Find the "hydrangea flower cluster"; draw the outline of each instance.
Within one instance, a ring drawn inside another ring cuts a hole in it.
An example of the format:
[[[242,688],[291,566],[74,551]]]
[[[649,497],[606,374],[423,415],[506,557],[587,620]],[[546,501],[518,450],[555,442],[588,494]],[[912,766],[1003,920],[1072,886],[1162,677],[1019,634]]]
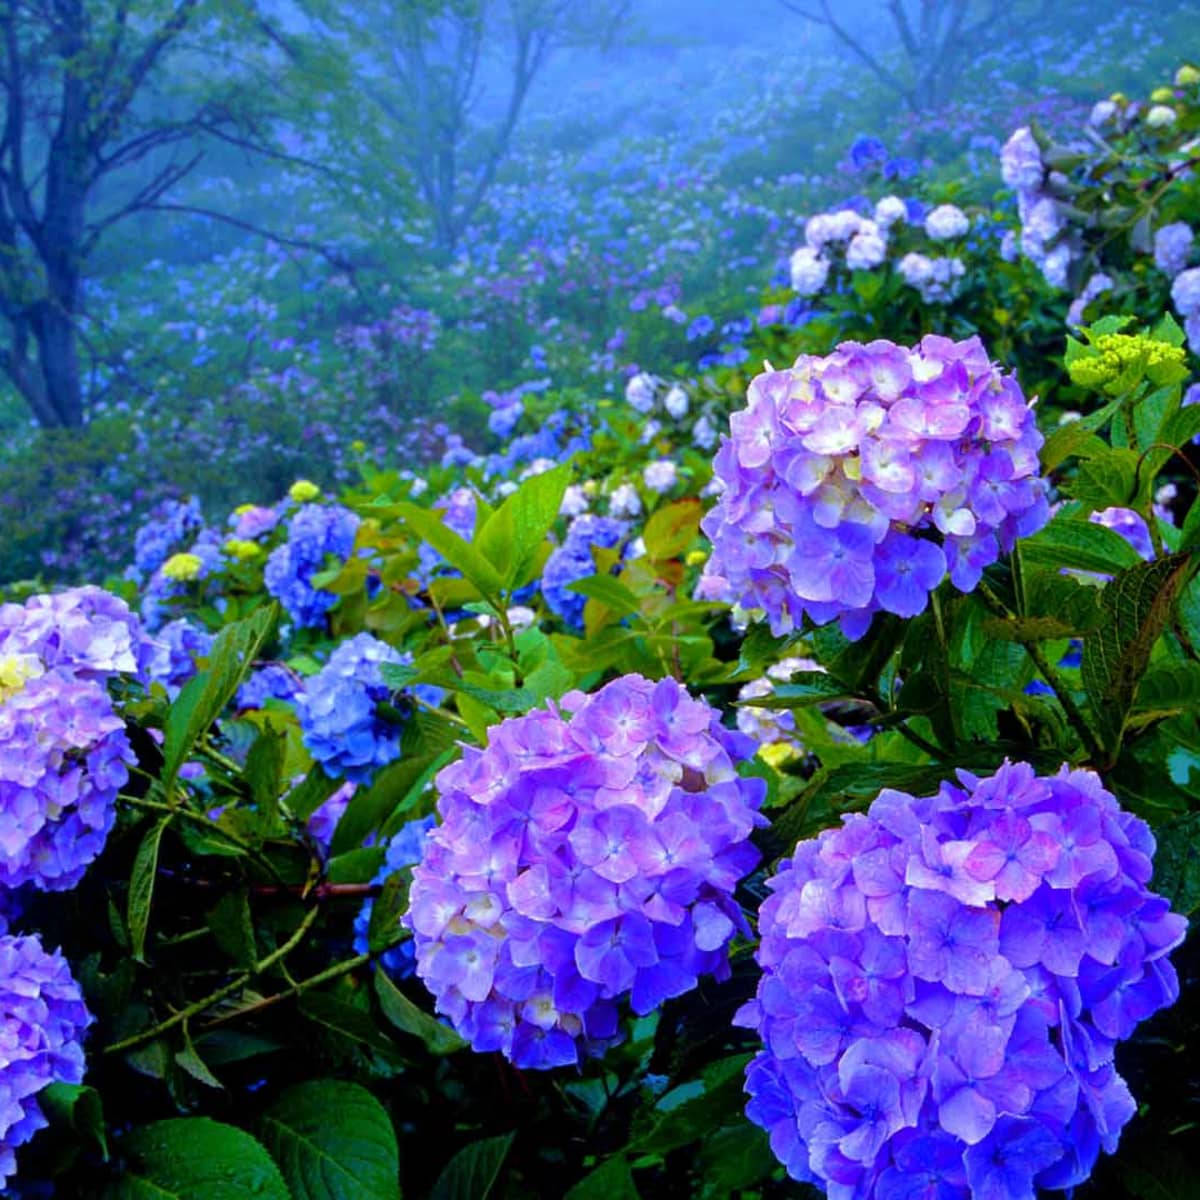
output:
[[[303,685],[294,671],[279,663],[269,663],[250,674],[239,688],[236,697],[236,707],[243,710],[263,708],[268,700],[273,699],[289,702],[295,699],[303,689]]]
[[[171,699],[175,698],[184,684],[196,673],[198,659],[206,657],[211,652],[214,636],[183,618],[168,623],[157,632],[156,640],[165,647],[166,652],[151,674],[152,681],[162,683]]]
[[[334,594],[313,586],[312,577],[325,568],[329,557],[343,563],[350,557],[360,521],[357,515],[342,506],[305,503],[290,520],[287,539],[270,554],[265,567],[264,580],[268,593],[280,601],[290,618],[300,627],[319,626],[337,598]]]
[[[203,516],[198,498],[191,497],[185,501],[168,500],[157,506],[148,519],[135,533],[134,550],[134,563],[138,572],[148,575],[157,570],[175,550],[195,537],[203,526]]]
[[[161,669],[165,649],[145,635],[138,620],[123,600],[98,586],[86,585],[57,593],[32,595],[21,605],[13,603],[0,604],[0,655],[33,654],[45,669],[64,669],[79,677],[103,682],[117,674],[131,674],[143,680]]]
[[[634,1013],[645,1014],[695,986],[700,975],[729,976],[727,947],[735,932],[747,930],[732,892],[759,859],[748,835],[765,820],[757,813],[766,787],[760,779],[737,777],[735,765],[753,752],[751,740],[721,725],[719,713],[668,678],[657,683],[629,674],[588,695],[572,691],[554,707],[507,720],[489,729],[486,749],[464,748],[463,757],[437,776],[441,824],[430,835],[422,860],[414,870],[407,924],[414,932],[418,973],[436,997],[437,1008],[478,1051],[498,1050],[520,1067],[548,1068],[575,1062],[618,1041],[619,1003],[629,995]]]
[[[878,202],[873,217],[864,217],[851,208],[814,215],[805,224],[805,245],[795,251],[790,262],[792,287],[801,296],[814,296],[824,289],[831,269],[836,263],[835,252],[840,251],[849,270],[871,270],[883,264],[887,254],[889,232],[892,226],[906,220],[906,206],[898,197],[888,196]]]
[[[73,888],[102,848],[115,821],[115,796],[128,779],[128,765],[135,760],[121,720],[102,684],[58,670],[45,671],[30,663],[30,673],[19,687],[5,690],[0,699],[0,886],[15,888],[29,881],[48,891]]]
[[[542,592],[547,606],[569,626],[577,629],[582,627],[586,597],[568,589],[569,584],[595,574],[596,566],[592,553],[593,547],[608,549],[616,547],[627,534],[627,525],[619,520],[584,513],[572,521],[563,544],[551,553],[543,569]]]
[[[121,719],[115,712],[105,683],[119,672],[149,678],[165,659],[167,649],[146,639],[124,601],[90,585],[55,595],[36,595],[23,605],[0,605],[0,886],[14,888],[28,882],[47,891],[72,888],[101,849],[114,822],[116,794],[128,779],[128,764],[135,761]]]
[[[1122,810],[1094,773],[1064,767],[1054,777],[1037,777],[1029,764],[1007,764],[987,780],[964,773],[930,798],[883,790],[865,815],[851,815],[782,862],[760,911],[759,990],[735,1020],[761,1034],[765,1046],[747,1068],[748,1116],[769,1131],[773,1151],[796,1180],[819,1182],[844,1200],[886,1200],[935,1195],[941,1200],[1034,1200],[1035,1188],[1070,1188],[1086,1180],[1102,1148],[1111,1154],[1136,1105],[1113,1063],[1114,1048],[1143,1020],[1178,997],[1178,981],[1166,954],[1184,937],[1186,922],[1149,889],[1155,841],[1145,823]]]
[[[912,618],[924,610],[930,593],[947,574],[962,592],[975,588],[983,570],[1020,537],[1036,532],[1049,516],[1044,484],[1037,474],[1041,435],[1017,381],[991,364],[978,337],[960,342],[929,334],[912,351],[887,341],[842,344],[828,357],[801,356],[793,368],[762,373],[750,384],[747,408],[731,416],[731,432],[714,459],[714,473],[724,491],[701,525],[715,547],[699,583],[700,595],[764,611],[776,636],[800,626],[804,615],[819,625],[838,617],[847,636],[860,637],[878,610]]]
[[[383,865],[373,879],[373,883],[380,884],[397,871],[413,866],[421,860],[429,834],[436,824],[436,814],[431,814],[425,817],[412,820],[402,827],[389,841]],[[383,952],[378,958],[379,963],[389,975],[399,978],[408,978],[415,972],[415,953],[413,940],[409,939]],[[374,901],[367,899],[362,905],[354,923],[353,948],[358,955],[369,952],[369,930]],[[402,930],[398,927],[396,931],[398,936]]]
[[[1037,265],[1048,283],[1057,288],[1065,288],[1073,254],[1072,242],[1064,235],[1067,227],[1059,202],[1048,189],[1049,171],[1043,160],[1041,150],[1030,127],[1022,126],[1013,132],[1001,151],[1001,171],[1004,181],[1016,194],[1021,230],[1019,243],[1022,253]]]
[[[400,754],[401,726],[379,715],[379,703],[390,698],[392,690],[382,679],[381,666],[386,663],[398,664],[404,661],[399,652],[365,632],[340,643],[320,671],[306,681],[305,689],[296,699],[304,745],[331,777],[366,783],[377,769],[396,759]]]
[[[955,298],[958,292],[959,281],[965,276],[966,267],[958,257],[932,257],[919,252],[909,252],[897,263],[897,270],[908,285],[918,291],[925,303],[945,303]]]
[[[239,506],[230,516],[229,523],[233,538],[245,541],[253,541],[270,533],[279,522],[280,514],[276,508],[247,504]]]
[[[1181,271],[1174,279],[1171,290],[1172,299],[1176,309],[1183,321],[1189,345],[1194,353],[1200,353],[1200,267],[1194,267]]]
[[[16,1170],[14,1151],[47,1124],[37,1101],[37,1093],[53,1082],[80,1084],[84,1073],[83,1035],[91,1021],[79,988],[61,954],[45,952],[37,936],[0,936],[0,1010],[4,1017],[4,1049],[0,1061],[0,1094],[5,1098],[0,1110],[0,1190]]]

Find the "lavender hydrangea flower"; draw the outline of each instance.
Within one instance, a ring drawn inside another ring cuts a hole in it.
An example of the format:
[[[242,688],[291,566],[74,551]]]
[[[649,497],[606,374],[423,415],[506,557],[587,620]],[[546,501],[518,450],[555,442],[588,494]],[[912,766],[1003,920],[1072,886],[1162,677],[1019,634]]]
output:
[[[942,204],[930,211],[925,220],[924,226],[926,234],[932,239],[940,241],[957,239],[965,235],[969,228],[969,219],[961,209],[951,204]]]
[[[759,858],[749,839],[766,786],[760,780],[738,778],[734,765],[753,751],[751,740],[722,726],[717,712],[669,678],[657,683],[630,674],[589,695],[571,692],[554,707],[504,721],[489,730],[486,749],[465,748],[462,759],[437,777],[440,820],[414,873],[406,922],[414,933],[418,973],[437,1000],[437,1008],[478,1051],[499,1050],[518,1066],[544,1068],[575,1063],[619,1040],[620,1002],[628,996],[634,1013],[645,1014],[694,987],[700,975],[729,976],[728,942],[747,927],[731,892]]]
[[[962,772],[930,798],[883,790],[865,815],[850,815],[782,862],[760,911],[760,985],[735,1022],[758,1031],[764,1046],[747,1069],[748,1116],[769,1131],[772,1150],[795,1180],[815,1182],[846,1199],[1034,1200],[1035,1188],[1071,1189],[1087,1179],[1102,1149],[1110,1154],[1136,1105],[1113,1065],[1114,1048],[1143,1020],[1178,997],[1178,981],[1166,955],[1182,940],[1187,923],[1149,889],[1154,839],[1143,822],[1122,810],[1094,773],[1064,767],[1053,777],[1038,777],[1028,764],[1007,764],[985,780]]]
[[[403,826],[389,841],[384,864],[374,878],[373,883],[382,883],[391,875],[407,867],[413,866],[421,860],[429,834],[436,825],[436,814],[431,814],[426,817],[414,819]],[[378,962],[389,975],[401,979],[410,977],[415,973],[416,959],[413,940],[409,939],[379,954]],[[354,923],[353,948],[358,955],[368,953],[370,922],[374,907],[373,901],[368,899],[362,905]],[[398,925],[395,932],[398,937],[401,933],[402,927]]]
[[[386,663],[398,664],[404,661],[399,652],[365,632],[341,643],[318,673],[307,680],[303,693],[296,698],[304,745],[331,777],[366,783],[378,768],[398,758],[400,751],[401,726],[380,716],[379,705],[390,698],[392,689],[382,680],[381,666]]]
[[[542,577],[542,590],[547,606],[573,628],[581,628],[586,600],[584,596],[568,589],[568,584],[597,573],[592,548],[613,548],[626,536],[627,526],[617,519],[585,514],[572,521],[563,545],[555,549],[546,561]]]
[[[31,595],[23,605],[11,603],[0,605],[0,654],[34,654],[46,669],[63,669],[82,678],[104,681],[117,674],[131,674],[144,681],[162,666],[164,650],[145,634],[139,621],[123,600],[99,587],[88,585],[56,593]]]
[[[1186,268],[1195,238],[1194,232],[1188,224],[1180,220],[1162,227],[1156,231],[1154,238],[1154,261],[1157,268],[1173,279]]]
[[[1102,525],[1120,534],[1144,560],[1149,560],[1156,557],[1150,533],[1143,517],[1134,510],[1121,507],[1110,507],[1103,510],[1091,513],[1089,517],[1090,522]]]
[[[4,1050],[0,1060],[0,1092],[5,1098],[0,1110],[0,1188],[17,1171],[14,1151],[47,1124],[37,1100],[38,1093],[51,1083],[80,1084],[85,1067],[82,1039],[91,1019],[65,959],[57,952],[47,953],[36,936],[0,936],[0,1010],[4,1015]]]
[[[325,568],[330,558],[343,563],[351,556],[359,523],[357,515],[339,506],[308,503],[301,506],[289,523],[287,540],[271,553],[264,569],[264,583],[269,594],[279,600],[291,619],[300,627],[319,626],[338,596],[312,585],[313,576]]]
[[[255,540],[273,531],[280,519],[280,512],[275,508],[247,504],[239,507],[228,517],[233,537],[245,540]]]
[[[128,778],[128,765],[135,760],[122,724],[102,684],[58,670],[44,671],[30,655],[17,684],[0,690],[0,886],[15,888],[28,881],[45,890],[63,890],[75,886],[104,845],[115,820],[115,797]]]
[[[985,567],[1048,519],[1045,485],[1037,474],[1041,435],[1017,383],[991,364],[978,338],[958,343],[930,334],[911,352],[890,342],[844,343],[829,357],[802,356],[792,369],[766,372],[751,381],[747,408],[731,416],[731,432],[714,459],[714,476],[724,486],[719,501],[701,523],[715,548],[699,584],[700,594],[765,612],[777,636],[798,627],[806,615],[819,624],[838,618],[848,636],[860,636],[876,611],[912,617],[925,609],[928,594],[948,574],[960,591],[972,590]]]
[[[165,649],[164,657],[151,673],[151,681],[162,683],[171,699],[176,698],[183,685],[197,672],[197,660],[205,657],[211,652],[214,636],[182,618],[168,623],[157,632],[156,639]]]
[[[356,783],[348,782],[339,787],[316,809],[311,814],[307,823],[308,832],[316,843],[325,858],[329,855],[334,833],[357,788]]]

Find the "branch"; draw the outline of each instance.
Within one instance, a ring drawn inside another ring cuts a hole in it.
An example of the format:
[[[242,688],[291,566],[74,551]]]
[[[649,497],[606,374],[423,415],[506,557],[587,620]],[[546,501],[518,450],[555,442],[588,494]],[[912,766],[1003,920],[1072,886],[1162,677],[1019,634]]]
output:
[[[134,213],[151,208],[167,191],[184,178],[201,162],[204,155],[202,150],[185,163],[178,164],[170,163],[126,204],[96,222],[89,224],[79,252],[81,258],[87,258],[105,231]]]

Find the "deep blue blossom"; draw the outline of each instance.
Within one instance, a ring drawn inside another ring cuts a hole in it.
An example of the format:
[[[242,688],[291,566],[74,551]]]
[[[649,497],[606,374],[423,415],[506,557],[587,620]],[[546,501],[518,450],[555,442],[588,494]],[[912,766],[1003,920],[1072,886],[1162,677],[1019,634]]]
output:
[[[264,581],[268,593],[280,601],[290,618],[300,627],[319,626],[338,596],[313,585],[313,577],[332,563],[344,563],[351,555],[360,521],[356,514],[340,506],[308,503],[301,506],[289,523],[287,540],[272,552],[266,563]]]
[[[203,516],[198,498],[192,496],[185,501],[167,500],[158,505],[135,534],[134,564],[138,572],[148,575],[156,571],[173,552],[183,549],[203,527]]]
[[[616,547],[626,535],[628,527],[623,521],[585,513],[572,521],[563,545],[555,549],[546,561],[542,577],[542,590],[547,606],[573,628],[582,628],[586,597],[568,589],[568,584],[597,573],[592,551],[593,547],[609,549]]]
[[[1009,763],[985,780],[962,772],[930,798],[883,790],[865,815],[846,815],[841,826],[800,844],[770,880],[759,918],[761,981],[736,1021],[759,1032],[764,1046],[747,1069],[748,1116],[768,1131],[772,1149],[794,1179],[817,1183],[843,1199],[1034,1200],[1035,1188],[1071,1188],[1087,1179],[1101,1150],[1110,1153],[1137,1106],[1113,1064],[1115,1047],[1143,1020],[1178,997],[1178,981],[1166,954],[1183,939],[1187,923],[1149,888],[1154,840],[1143,821],[1122,810],[1094,773],[1064,767],[1054,777],[1038,777],[1031,766]]]
[[[171,699],[177,696],[183,685],[196,673],[198,660],[205,657],[210,653],[214,639],[212,635],[183,617],[170,622],[157,631],[156,640],[165,648],[165,653],[151,674],[151,681],[162,683]]]
[[[421,861],[414,869],[407,923],[414,933],[418,974],[436,997],[437,1010],[479,1051],[498,1050],[520,1067],[548,1068],[577,1062],[619,1040],[620,1003],[627,996],[634,1013],[645,1014],[694,987],[701,975],[729,976],[728,943],[747,926],[732,891],[759,859],[748,835],[764,820],[757,811],[766,787],[760,779],[739,778],[734,767],[753,752],[752,740],[722,726],[719,714],[669,678],[657,683],[629,674],[588,695],[572,691],[553,707],[491,726],[486,749],[464,748],[462,758],[438,775],[440,825],[431,832]]]
[[[306,681],[305,691],[296,698],[304,745],[330,776],[366,783],[378,768],[398,758],[400,751],[401,725],[379,714],[379,704],[391,698],[392,690],[383,680],[380,667],[385,663],[399,664],[404,660],[398,651],[365,632],[340,643],[321,670]]]
[[[250,674],[239,688],[236,697],[236,706],[240,709],[256,709],[264,707],[267,701],[273,699],[290,703],[304,688],[299,676],[282,663],[269,663]]]

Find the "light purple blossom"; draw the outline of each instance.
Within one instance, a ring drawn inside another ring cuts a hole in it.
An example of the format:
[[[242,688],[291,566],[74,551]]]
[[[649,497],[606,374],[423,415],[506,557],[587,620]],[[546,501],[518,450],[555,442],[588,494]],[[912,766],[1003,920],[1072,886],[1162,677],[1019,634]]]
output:
[[[815,1183],[848,1200],[1034,1200],[1036,1189],[1068,1189],[1086,1181],[1102,1149],[1110,1154],[1137,1105],[1112,1065],[1115,1046],[1149,1015],[1178,998],[1178,982],[1166,954],[1183,939],[1186,922],[1148,888],[1154,840],[1142,821],[1122,811],[1094,773],[1067,768],[1043,779],[1027,764],[1007,764],[983,780],[964,772],[929,798],[882,791],[865,815],[846,815],[841,826],[800,844],[771,879],[759,916],[761,981],[735,1022],[758,1031],[764,1046],[747,1069],[748,1116],[769,1132],[772,1150],[794,1179]]]
[[[492,726],[485,749],[464,748],[462,759],[438,775],[440,825],[430,834],[421,863],[414,868],[407,924],[414,932],[418,973],[436,997],[437,1009],[478,1051],[499,1050],[519,1066],[543,1068],[574,1063],[619,1041],[619,1010],[624,999],[640,1015],[693,988],[701,975],[729,977],[728,944],[746,925],[731,892],[759,860],[748,834],[764,820],[757,811],[765,789],[760,779],[739,778],[734,767],[754,750],[751,740],[722,726],[718,713],[668,678],[657,683],[632,675],[616,679],[591,696],[573,691],[552,707]]]

